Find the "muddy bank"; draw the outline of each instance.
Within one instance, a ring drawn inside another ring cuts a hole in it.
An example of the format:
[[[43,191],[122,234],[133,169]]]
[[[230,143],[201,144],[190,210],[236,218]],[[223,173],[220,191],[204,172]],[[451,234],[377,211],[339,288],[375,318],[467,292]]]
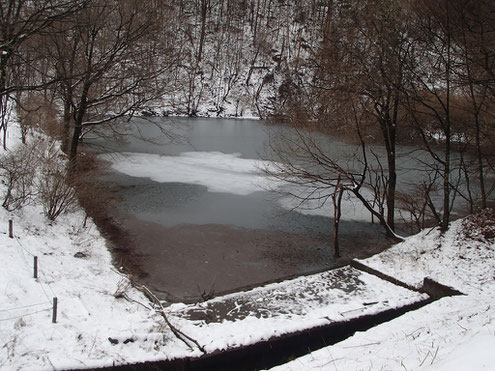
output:
[[[342,258],[335,259],[327,236],[315,236],[263,229],[256,230],[217,224],[195,225],[190,224],[168,227],[155,223],[143,221],[127,213],[113,211],[105,218],[101,218],[97,223],[109,240],[116,264],[131,273],[141,283],[146,285],[155,292],[160,299],[171,301],[195,302],[207,298],[301,275],[313,273],[348,264],[351,258],[369,256],[378,252],[389,246],[390,242],[379,231],[375,231],[367,226],[360,230],[357,225],[352,226],[353,233],[342,234],[341,245]]]

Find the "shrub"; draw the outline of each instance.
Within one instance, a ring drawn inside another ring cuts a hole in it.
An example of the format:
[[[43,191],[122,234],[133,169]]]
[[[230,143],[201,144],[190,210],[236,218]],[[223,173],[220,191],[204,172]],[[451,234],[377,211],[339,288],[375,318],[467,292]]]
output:
[[[4,192],[2,206],[7,210],[11,211],[19,209],[31,201],[36,191],[34,185],[37,164],[39,152],[36,146],[31,145],[29,146],[22,146],[0,158],[0,169],[1,181],[6,186]]]
[[[52,221],[62,214],[80,208],[79,201],[83,203],[92,216],[97,216],[104,212],[103,205],[107,206],[111,198],[108,193],[95,186],[91,180],[100,166],[94,157],[81,154],[73,168],[68,169],[66,155],[54,144],[48,145],[46,141],[40,140],[28,145],[24,145],[0,157],[0,181],[5,185],[4,189],[2,206],[9,211],[17,210],[34,200],[41,202],[46,216]]]
[[[45,214],[49,219],[53,221],[62,214],[73,210],[78,206],[78,202],[75,189],[71,181],[71,177],[63,159],[64,156],[57,150],[53,148],[48,149],[43,157],[43,163],[41,167],[41,171],[38,182],[38,189]]]

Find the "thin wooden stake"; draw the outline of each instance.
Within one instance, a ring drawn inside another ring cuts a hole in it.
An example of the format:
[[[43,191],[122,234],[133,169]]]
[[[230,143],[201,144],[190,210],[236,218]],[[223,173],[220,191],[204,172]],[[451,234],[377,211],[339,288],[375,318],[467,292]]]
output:
[[[36,256],[34,256],[34,271],[33,275],[36,280],[38,277],[38,257]]]
[[[57,313],[58,301],[57,297],[54,297],[53,300],[53,305],[52,310],[53,308],[52,315],[52,323],[56,323],[57,319]]]
[[[13,233],[13,220],[9,220],[9,236],[10,238],[14,238]]]

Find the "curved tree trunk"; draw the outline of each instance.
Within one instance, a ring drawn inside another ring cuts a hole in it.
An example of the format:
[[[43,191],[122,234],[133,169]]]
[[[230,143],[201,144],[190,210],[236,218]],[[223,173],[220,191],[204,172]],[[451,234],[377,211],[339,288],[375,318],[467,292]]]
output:
[[[385,230],[388,237],[392,238],[396,242],[400,242],[404,241],[404,238],[396,234],[394,230],[392,230],[384,216],[372,208],[368,201],[362,196],[358,189],[351,188],[347,190],[352,192],[362,203],[368,211],[377,218]]]

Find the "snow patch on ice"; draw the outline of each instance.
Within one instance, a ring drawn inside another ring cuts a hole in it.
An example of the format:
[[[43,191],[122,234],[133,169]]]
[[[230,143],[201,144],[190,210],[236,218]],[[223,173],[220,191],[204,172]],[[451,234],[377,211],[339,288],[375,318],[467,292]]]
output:
[[[165,183],[182,183],[206,186],[209,192],[219,192],[240,195],[248,195],[255,192],[266,191],[274,191],[282,194],[291,194],[299,196],[281,196],[278,200],[279,205],[287,210],[294,210],[305,215],[319,215],[327,217],[333,217],[333,206],[328,191],[322,191],[318,196],[319,200],[310,200],[316,194],[309,195],[313,190],[308,188],[291,186],[284,182],[267,176],[263,171],[273,168],[273,162],[243,158],[237,153],[228,154],[220,152],[184,152],[177,156],[126,152],[118,154],[114,153],[99,156],[104,160],[109,162],[114,170],[133,177],[148,178],[156,182]],[[342,220],[371,222],[371,214],[361,203],[347,193],[342,200]],[[362,191],[365,197],[372,198],[371,192],[364,189]],[[301,199],[308,196],[308,200],[301,204]]]
[[[177,156],[136,153],[110,154],[102,155],[102,159],[110,162],[113,169],[130,176],[148,178],[156,182],[167,183],[177,183],[198,184],[207,187],[210,192],[220,192],[244,195],[266,190],[277,186],[276,182],[265,177],[261,172],[265,162],[258,160],[240,158],[241,154],[227,154],[219,152],[184,152]]]

